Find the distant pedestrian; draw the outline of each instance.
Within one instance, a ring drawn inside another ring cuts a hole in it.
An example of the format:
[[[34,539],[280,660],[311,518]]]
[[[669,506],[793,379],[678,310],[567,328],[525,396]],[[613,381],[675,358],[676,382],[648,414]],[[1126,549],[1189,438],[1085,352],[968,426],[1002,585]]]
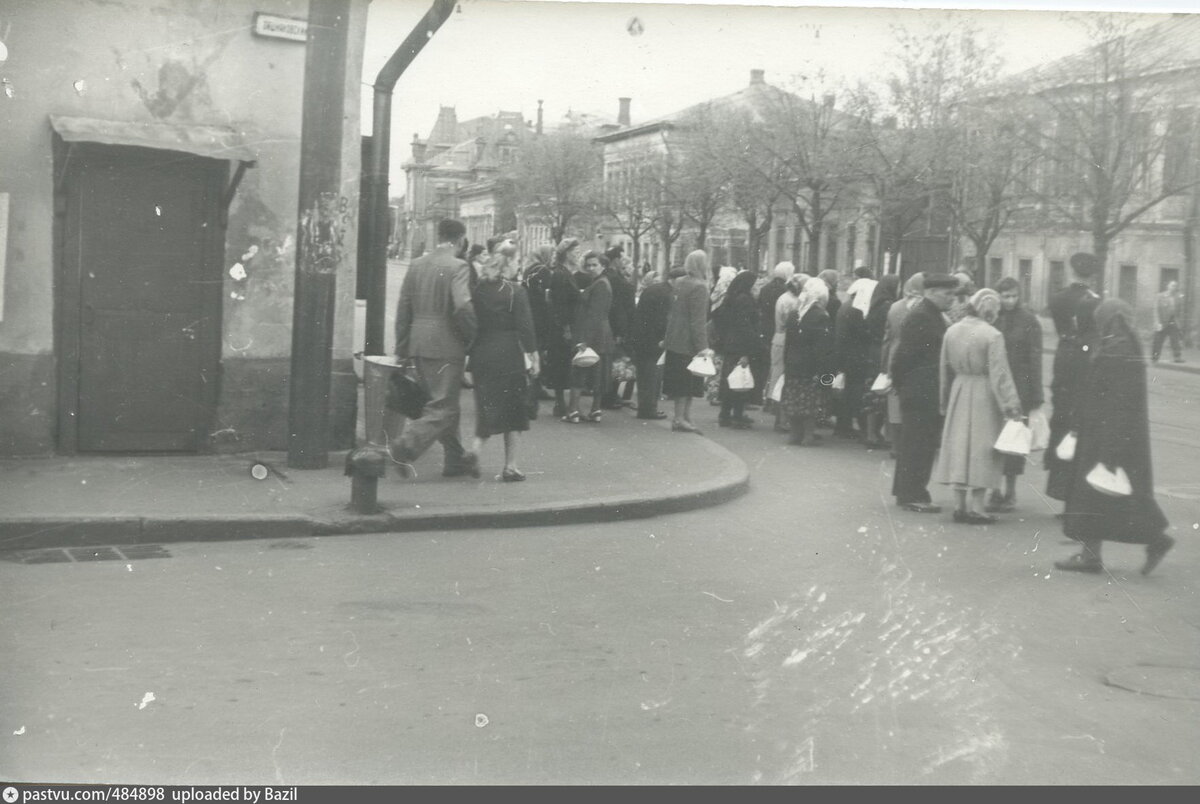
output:
[[[1101,550],[1104,540],[1146,545],[1142,575],[1152,571],[1176,542],[1166,533],[1169,523],[1155,500],[1148,418],[1146,370],[1132,309],[1125,301],[1109,299],[1094,308],[1094,321],[1098,335],[1081,384],[1073,425],[1077,433],[1072,478],[1063,521],[1065,535],[1081,543],[1081,552],[1054,565],[1060,570],[1097,573],[1104,572]],[[1132,494],[1115,496],[1097,491],[1087,478],[1098,465],[1114,473],[1119,468],[1127,475]]]
[[[998,485],[1004,465],[1004,455],[993,448],[1006,420],[1020,420],[1021,406],[1008,362],[1003,335],[992,325],[1000,311],[1000,297],[993,289],[985,288],[972,295],[964,311],[964,317],[945,331],[940,358],[940,410],[944,417],[937,471],[938,482],[954,487],[957,505],[952,519],[957,523],[986,524],[996,521],[996,517],[984,511],[986,492]]]
[[[551,341],[552,324],[549,300],[549,291],[554,255],[554,246],[545,243],[534,250],[529,265],[525,268],[522,282],[527,290],[539,352],[540,364],[544,366],[548,365],[547,344]],[[545,391],[540,376],[534,379],[538,387],[538,398],[543,399],[554,399],[552,395]]]
[[[554,390],[555,400],[553,415],[559,419],[568,413],[566,393],[571,387],[571,363],[574,352],[573,327],[575,312],[579,302],[580,292],[574,277],[574,270],[577,266],[579,243],[577,238],[570,237],[561,241],[555,249],[554,261],[548,283],[549,329],[545,346],[547,360],[542,367],[543,386]]]
[[[603,273],[607,262],[599,252],[589,251],[584,255],[582,275],[576,282],[587,284],[581,290],[571,331],[573,336],[573,354],[585,348],[591,348],[600,358],[594,365],[586,367],[571,365],[571,386],[566,415],[561,417],[564,422],[575,424],[586,422],[601,422],[603,394],[609,382],[614,341],[609,316],[613,300],[612,287]],[[583,388],[592,392],[590,411],[585,415],[580,412],[580,398]]]
[[[663,391],[674,403],[672,430],[700,434],[700,430],[691,421],[690,414],[692,398],[703,394],[703,381],[687,369],[692,359],[702,353],[711,356],[707,333],[709,260],[704,250],[694,250],[684,260],[684,275],[672,281],[672,297],[664,340],[665,360],[663,375]]]
[[[443,219],[437,226],[438,244],[430,254],[413,261],[405,275],[401,286],[395,323],[397,357],[414,363],[419,384],[429,397],[420,418],[406,420],[399,435],[389,432],[389,452],[406,476],[413,476],[411,466],[436,440],[442,444],[444,455],[443,476],[479,475],[478,456],[464,449],[460,440],[460,397],[467,346],[476,338],[477,322],[471,299],[468,264],[455,256],[465,241],[465,228],[459,220]],[[391,411],[384,428],[396,429],[399,415]]]
[[[629,355],[625,342],[629,334],[636,305],[636,287],[628,275],[627,263],[622,246],[618,245],[608,249],[603,253],[607,263],[602,275],[609,281],[613,296],[609,318],[614,340],[613,359]],[[606,380],[603,402],[603,408],[618,410],[624,407],[619,392],[620,381],[611,377]]]
[[[1022,416],[1027,419],[1032,412],[1040,408],[1044,402],[1043,379],[1043,332],[1038,318],[1021,303],[1019,282],[1014,277],[1004,277],[997,284],[1001,308],[994,325],[1003,335],[1009,364],[1021,405]],[[987,512],[1007,512],[1014,509],[1016,501],[1016,478],[1025,472],[1026,457],[1017,455],[1005,455],[1004,460],[1004,489],[994,492],[986,508]]]
[[[927,488],[940,442],[943,424],[940,409],[939,376],[942,344],[947,325],[943,314],[954,301],[957,281],[947,274],[924,274],[923,300],[911,310],[901,326],[898,342],[891,358],[890,371],[893,384],[899,396],[904,424],[897,450],[897,460],[894,472],[893,493],[900,508],[920,513],[939,513],[942,507],[933,504]]]
[[[976,292],[977,288],[972,276],[964,270],[952,274],[957,283],[953,302],[946,312],[948,324],[958,323],[966,315],[970,297]]]
[[[785,374],[785,353],[787,330],[793,312],[797,310],[801,293],[807,282],[815,279],[803,273],[794,273],[788,279],[785,285],[785,291],[776,300],[773,318],[773,333],[770,344],[771,379],[767,387],[772,394]],[[789,432],[789,417],[784,415],[777,403],[775,410],[774,431],[779,432]],[[824,298],[828,299],[827,291]]]
[[[1095,255],[1081,251],[1069,258],[1074,281],[1051,297],[1048,306],[1057,332],[1058,342],[1053,361],[1051,392],[1050,440],[1044,455],[1044,464],[1047,471],[1046,495],[1064,502],[1073,480],[1073,463],[1057,458],[1057,446],[1070,431],[1078,400],[1078,394],[1095,340],[1093,313],[1101,299],[1091,288],[1092,279],[1100,267]]]
[[[1171,280],[1164,291],[1157,295],[1154,310],[1154,331],[1152,347],[1152,361],[1158,363],[1164,341],[1169,338],[1174,362],[1182,364],[1181,334],[1179,321],[1181,301],[1177,281]]]
[[[897,298],[899,286],[899,275],[887,274],[880,279],[871,296],[864,324],[865,337],[867,342],[866,357],[867,361],[861,405],[865,415],[864,445],[869,448],[884,448],[889,446],[885,432],[887,417],[887,396],[870,390],[879,374],[886,371],[886,365],[881,362],[883,343],[886,331],[888,315]]]
[[[817,274],[817,278],[825,282],[829,291],[829,299],[826,305],[826,312],[835,323],[842,303],[839,293],[840,278],[838,272],[833,269],[827,269],[821,271]]]
[[[672,287],[666,280],[651,283],[642,290],[637,301],[628,344],[635,362],[637,397],[637,419],[664,419],[669,415],[659,409],[659,401],[662,391],[662,367],[657,363],[663,352],[668,320],[672,299]],[[672,276],[681,276],[686,274],[681,267],[671,271]]]
[[[491,435],[503,435],[505,456],[501,479],[506,482],[521,481],[526,477],[517,466],[517,434],[529,429],[528,405],[530,384],[540,368],[534,325],[526,289],[517,282],[518,267],[514,247],[501,246],[481,265],[480,277],[473,296],[473,302],[478,322],[478,332],[469,353],[473,376],[476,411],[475,439],[472,452],[478,456]]]
[[[923,272],[916,272],[905,282],[903,297],[892,303],[888,311],[884,339],[881,346],[880,371],[890,373],[891,360],[898,342],[900,327],[910,311],[923,299]],[[888,438],[892,445],[892,458],[896,458],[896,450],[899,443],[902,426],[899,397],[893,386],[887,396]]]
[[[720,381],[720,409],[718,426],[749,430],[754,421],[744,413],[752,394],[751,389],[734,389],[729,386],[728,379],[733,370],[739,366],[752,370],[752,364],[763,347],[757,309],[751,290],[756,278],[752,271],[742,271],[730,282],[720,309],[713,316],[715,341],[712,346],[721,358]]]
[[[826,416],[830,395],[830,385],[836,365],[834,345],[833,324],[824,308],[830,298],[828,287],[824,282],[811,279],[803,283],[795,308],[789,311],[784,328],[784,382],[780,404],[781,415],[789,422],[789,444],[803,446],[819,443],[821,439],[815,432],[816,423]]]

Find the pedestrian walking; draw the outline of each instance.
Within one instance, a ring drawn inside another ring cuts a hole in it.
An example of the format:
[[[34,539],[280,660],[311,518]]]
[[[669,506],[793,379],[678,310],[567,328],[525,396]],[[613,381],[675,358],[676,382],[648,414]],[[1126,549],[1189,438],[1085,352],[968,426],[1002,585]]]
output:
[[[1164,291],[1157,296],[1154,311],[1154,331],[1152,349],[1152,361],[1156,363],[1159,361],[1164,341],[1169,338],[1174,361],[1182,364],[1181,333],[1179,321],[1181,302],[1177,281],[1171,280],[1167,285]]]
[[[866,370],[861,404],[865,415],[864,445],[870,449],[890,447],[884,430],[887,420],[887,395],[872,392],[871,388],[879,374],[886,371],[885,364],[881,362],[888,315],[897,298],[899,287],[899,275],[887,274],[878,281],[871,296],[864,324],[864,332],[867,343],[866,356]]]
[[[579,239],[570,237],[562,240],[555,249],[554,261],[548,283],[548,293],[549,329],[544,347],[547,359],[542,366],[542,378],[544,386],[554,391],[555,403],[552,415],[559,419],[568,413],[566,394],[571,387],[571,362],[574,354],[572,329],[580,293],[573,274],[578,260]]]
[[[635,362],[637,401],[637,419],[664,419],[669,415],[659,409],[659,401],[662,391],[662,368],[657,361],[663,352],[668,320],[672,299],[672,286],[665,279],[648,285],[641,292],[637,301],[628,343]],[[674,276],[685,275],[682,267],[671,271]]]
[[[500,477],[505,482],[523,481],[526,477],[517,466],[517,433],[529,430],[528,401],[530,397],[530,385],[540,368],[533,318],[526,289],[517,282],[518,264],[515,258],[515,246],[500,246],[480,267],[480,276],[473,295],[473,302],[478,324],[477,334],[469,350],[469,359],[472,370],[476,408],[476,426],[472,452],[478,456],[491,435],[502,435],[504,443],[504,465]]]
[[[815,433],[816,424],[827,415],[831,384],[836,363],[832,322],[825,309],[829,299],[828,287],[825,282],[809,280],[803,283],[795,309],[790,312],[784,327],[784,382],[780,404],[781,413],[789,423],[789,444],[805,447],[819,443],[822,438]]]
[[[921,271],[912,275],[905,283],[903,297],[892,304],[888,312],[884,338],[881,347],[881,371],[887,373],[890,381],[891,360],[898,342],[900,327],[910,311],[923,299],[924,275]],[[890,387],[887,396],[888,438],[892,445],[891,457],[895,459],[902,429],[902,418],[900,408],[899,397],[894,387]]]
[[[750,293],[756,279],[754,272],[746,270],[737,274],[728,286],[723,303],[713,317],[715,342],[711,344],[721,359],[720,380],[720,411],[718,419],[718,426],[749,430],[754,421],[745,414],[745,407],[752,397],[752,389],[735,389],[730,387],[728,380],[733,370],[739,366],[753,371],[752,365],[762,348],[762,340],[755,300]]]
[[[946,274],[925,274],[922,300],[911,310],[901,326],[898,342],[891,358],[890,375],[899,397],[904,424],[897,450],[897,459],[894,472],[893,493],[899,506],[906,510],[922,513],[939,513],[942,507],[933,504],[927,488],[932,472],[942,432],[939,385],[941,350],[946,324],[943,314],[954,301],[958,281]]]
[[[684,275],[672,281],[672,297],[664,340],[663,393],[673,400],[674,408],[672,430],[677,432],[702,433],[691,420],[690,414],[692,399],[703,394],[703,380],[688,371],[689,362],[700,353],[712,356],[707,333],[709,260],[704,250],[694,250],[685,257]]]
[[[574,339],[573,354],[588,347],[600,357],[592,366],[571,365],[571,385],[566,414],[561,418],[565,423],[576,424],[585,422],[600,423],[602,416],[603,395],[611,377],[611,363],[614,341],[609,317],[613,300],[612,288],[607,278],[602,275],[607,262],[598,252],[588,251],[583,258],[583,269],[577,276],[577,283],[586,285],[581,290],[571,330]],[[580,412],[580,397],[584,389],[591,390],[591,407],[586,415]]]
[[[986,492],[999,484],[1004,465],[1004,455],[993,448],[1006,420],[1021,419],[1020,400],[1011,374],[1003,336],[992,324],[1000,311],[1000,297],[993,289],[985,288],[970,296],[962,319],[945,330],[940,359],[940,410],[944,418],[937,472],[938,482],[954,487],[956,502],[953,521],[967,524],[986,524],[996,521],[996,517],[984,511]]]
[[[1001,308],[994,325],[1003,334],[1008,362],[1020,401],[1022,417],[1026,419],[1044,403],[1042,372],[1042,346],[1043,336],[1041,324],[1035,315],[1025,307],[1020,296],[1020,284],[1014,277],[1004,277],[997,284]],[[1026,457],[1018,455],[1005,455],[1003,468],[1004,488],[993,492],[985,511],[993,513],[1013,511],[1016,503],[1016,478],[1024,473]]]
[[[1073,480],[1073,465],[1057,457],[1057,447],[1070,430],[1078,394],[1095,336],[1093,313],[1101,299],[1091,288],[1092,278],[1100,267],[1095,256],[1085,252],[1077,252],[1069,260],[1073,276],[1073,282],[1052,296],[1048,305],[1058,338],[1052,369],[1051,396],[1050,439],[1043,459],[1047,474],[1046,495],[1064,502]]]
[[[419,383],[428,398],[420,418],[405,420],[401,432],[393,434],[401,418],[398,412],[390,411],[385,423],[391,456],[401,468],[402,476],[414,476],[411,466],[436,440],[444,447],[443,476],[479,475],[478,457],[463,448],[460,438],[460,398],[467,347],[475,338],[477,323],[471,299],[468,263],[455,256],[465,242],[465,227],[459,220],[443,219],[437,226],[438,244],[431,253],[412,262],[402,282],[395,323],[397,358],[412,362]]]
[[[1098,335],[1081,382],[1073,425],[1077,434],[1072,477],[1062,524],[1066,535],[1082,544],[1080,552],[1054,565],[1060,570],[1093,573],[1103,572],[1102,543],[1108,541],[1145,545],[1145,560],[1140,572],[1148,575],[1176,543],[1166,532],[1169,524],[1154,497],[1151,448],[1149,434],[1146,371],[1142,349],[1134,324],[1134,310],[1124,301],[1109,298],[1094,309],[1094,322]],[[1116,496],[1099,491],[1089,479],[1098,467],[1115,474],[1119,468],[1128,479],[1128,493]]]

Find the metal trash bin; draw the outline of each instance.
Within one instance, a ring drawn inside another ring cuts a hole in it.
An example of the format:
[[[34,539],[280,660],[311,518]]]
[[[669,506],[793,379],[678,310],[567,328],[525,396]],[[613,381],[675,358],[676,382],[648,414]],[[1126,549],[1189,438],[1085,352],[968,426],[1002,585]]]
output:
[[[387,446],[384,428],[384,419],[385,405],[391,373],[399,369],[395,356],[363,356],[364,382],[365,436],[367,443],[383,447]]]

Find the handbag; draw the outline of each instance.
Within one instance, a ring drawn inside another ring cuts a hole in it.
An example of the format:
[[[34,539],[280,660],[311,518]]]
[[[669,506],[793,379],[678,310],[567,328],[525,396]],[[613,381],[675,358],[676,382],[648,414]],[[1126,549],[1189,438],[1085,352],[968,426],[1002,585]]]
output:
[[[870,389],[873,393],[886,394],[891,388],[891,382],[890,375],[884,372],[880,372],[876,377]]]
[[[844,391],[845,387],[845,374],[840,372],[833,378],[833,379],[830,385],[831,390],[836,391]]]
[[[1120,466],[1111,471],[1102,463],[1097,463],[1087,475],[1085,480],[1097,491],[1108,496],[1119,497],[1126,497],[1132,494],[1131,484],[1125,471]]]
[[[611,379],[617,382],[627,382],[634,381],[636,377],[636,372],[633,360],[626,356],[621,356],[613,361],[611,371]]]
[[[1019,420],[1009,419],[1006,423],[994,444],[994,450],[1009,455],[1025,456],[1029,454],[1032,437],[1032,433],[1029,427]]]
[[[589,368],[599,362],[600,358],[598,354],[589,347],[584,347],[577,351],[572,359],[572,365],[581,368]]]
[[[661,366],[665,366],[665,361],[666,351],[661,352],[657,360],[656,365]]]
[[[1074,460],[1077,439],[1074,432],[1068,432],[1060,441],[1054,453],[1058,459],[1065,462],[1069,462]]]
[[[385,400],[385,407],[399,412],[409,419],[418,419],[422,416],[424,406],[432,399],[417,379],[415,368],[411,365],[401,365],[389,373],[389,384]]]
[[[718,373],[715,365],[711,357],[706,354],[701,353],[696,355],[690,362],[687,367],[688,371],[694,375],[702,377],[713,377]]]
[[[525,412],[528,419],[532,421],[537,419],[539,411],[540,384],[531,376],[527,374],[525,378]]]
[[[785,381],[785,377],[781,375],[772,386],[768,393],[768,398],[773,401],[778,402],[782,402],[782,392]]]
[[[749,366],[738,365],[732,369],[726,380],[728,386],[730,390],[741,391],[754,389],[754,378]]]
[[[1028,422],[1031,432],[1031,440],[1030,451],[1044,450],[1048,447],[1050,438],[1050,430],[1047,418],[1040,408],[1036,408],[1029,413]]]

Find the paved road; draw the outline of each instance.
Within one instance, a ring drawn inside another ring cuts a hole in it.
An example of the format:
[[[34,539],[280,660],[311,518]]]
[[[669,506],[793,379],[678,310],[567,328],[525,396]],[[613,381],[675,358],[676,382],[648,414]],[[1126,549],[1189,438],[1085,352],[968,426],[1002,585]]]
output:
[[[1037,490],[1044,480],[1035,468],[1021,489],[1022,509],[1000,525],[977,530],[893,508],[887,457],[841,441],[811,451],[786,447],[774,433],[718,431],[713,408],[700,407],[698,421],[752,466],[752,493],[720,508],[634,522],[538,529],[170,545],[169,557],[120,562],[1,566],[0,777],[23,780],[189,783],[600,783],[1195,784],[1200,782],[1200,662],[1196,658],[1199,505],[1196,480],[1198,376],[1154,371],[1152,399],[1158,487],[1180,545],[1151,578],[1139,576],[1140,550],[1113,545],[1108,577],[1081,577],[1052,571],[1052,561],[1071,552]],[[539,422],[530,437],[552,437],[557,424]]]

